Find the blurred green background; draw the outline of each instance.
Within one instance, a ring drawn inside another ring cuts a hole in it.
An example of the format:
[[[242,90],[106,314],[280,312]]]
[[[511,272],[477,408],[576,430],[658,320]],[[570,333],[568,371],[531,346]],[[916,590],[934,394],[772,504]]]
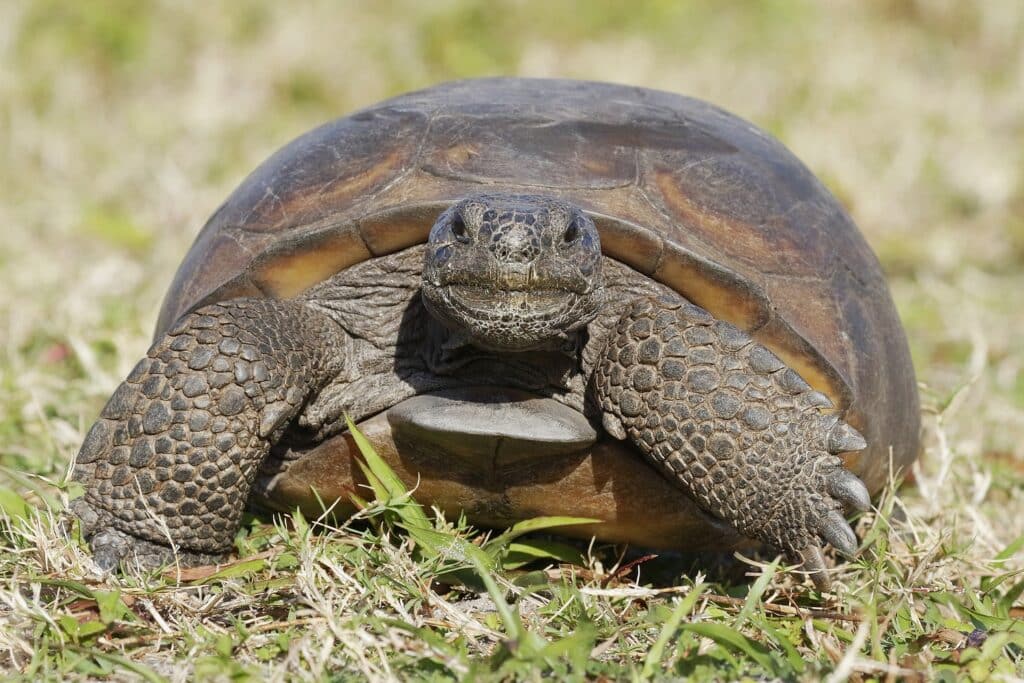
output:
[[[146,348],[160,299],[181,257],[205,219],[248,172],[279,146],[313,126],[393,94],[453,78],[501,74],[602,79],[665,89],[708,99],[764,127],[792,148],[846,205],[881,257],[909,332],[929,415],[943,408],[944,436],[966,460],[964,485],[980,504],[1019,504],[1024,455],[1024,275],[1024,4],[1017,0],[970,2],[939,0],[704,2],[403,1],[389,2],[60,2],[0,1],[0,225],[0,464],[57,477],[106,397]],[[1021,534],[1021,521],[1006,520],[998,536]]]

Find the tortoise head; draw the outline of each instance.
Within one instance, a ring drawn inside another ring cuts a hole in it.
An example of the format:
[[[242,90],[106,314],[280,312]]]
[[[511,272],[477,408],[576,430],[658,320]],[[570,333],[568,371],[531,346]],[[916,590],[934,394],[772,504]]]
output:
[[[496,351],[521,351],[558,346],[594,318],[604,299],[600,240],[593,222],[582,210],[566,202],[543,196],[504,194],[473,195],[458,202],[440,215],[430,232],[426,251],[422,289],[423,299],[429,311],[450,329],[466,334],[474,345]]]

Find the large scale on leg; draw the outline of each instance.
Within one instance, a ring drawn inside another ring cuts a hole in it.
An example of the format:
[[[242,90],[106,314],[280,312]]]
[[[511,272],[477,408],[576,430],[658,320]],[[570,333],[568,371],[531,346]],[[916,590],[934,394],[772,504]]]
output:
[[[841,512],[868,505],[868,496],[917,455],[917,396],[906,343],[876,261],[852,223],[828,192],[782,146],[748,124],[701,102],[665,93],[596,83],[497,79],[448,84],[391,100],[323,127],[295,141],[255,171],[209,221],[183,264],[164,304],[153,348],[113,397],[84,443],[74,475],[87,491],[72,507],[104,566],[126,559],[206,561],[228,551],[243,508],[253,496],[285,508],[347,495],[355,484],[343,415],[362,422],[381,452],[401,474],[419,482],[423,501],[491,525],[546,514],[585,514],[605,521],[565,532],[678,549],[730,547],[752,538],[783,550],[825,584],[822,541],[850,553],[857,543]],[[456,417],[436,420],[423,414],[441,409]]]

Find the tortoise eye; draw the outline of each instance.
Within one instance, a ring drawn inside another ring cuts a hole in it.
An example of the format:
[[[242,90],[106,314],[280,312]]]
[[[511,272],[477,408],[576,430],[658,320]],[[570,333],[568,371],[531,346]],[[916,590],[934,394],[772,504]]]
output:
[[[465,223],[462,217],[457,215],[451,220],[451,229],[452,233],[458,241],[463,242],[468,241],[468,237]]]
[[[580,224],[580,219],[575,216],[569,224],[564,232],[563,239],[565,243],[570,243],[576,240],[581,232],[579,222]]]

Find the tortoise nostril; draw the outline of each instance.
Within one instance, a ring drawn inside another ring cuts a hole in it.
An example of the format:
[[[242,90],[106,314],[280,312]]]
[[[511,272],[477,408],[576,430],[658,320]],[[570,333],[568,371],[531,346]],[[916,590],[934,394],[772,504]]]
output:
[[[437,265],[442,265],[450,259],[452,254],[452,248],[445,244],[434,251],[434,263]]]
[[[505,239],[507,240],[496,243],[492,249],[492,253],[499,262],[506,264],[528,264],[532,262],[539,256],[540,252],[538,245],[529,242],[512,239]]]
[[[453,235],[459,242],[468,242],[469,238],[464,220],[459,214],[453,217],[450,228]]]
[[[573,218],[566,229],[563,235],[563,239],[566,244],[572,243],[578,238],[580,233],[579,220],[578,218]]]

